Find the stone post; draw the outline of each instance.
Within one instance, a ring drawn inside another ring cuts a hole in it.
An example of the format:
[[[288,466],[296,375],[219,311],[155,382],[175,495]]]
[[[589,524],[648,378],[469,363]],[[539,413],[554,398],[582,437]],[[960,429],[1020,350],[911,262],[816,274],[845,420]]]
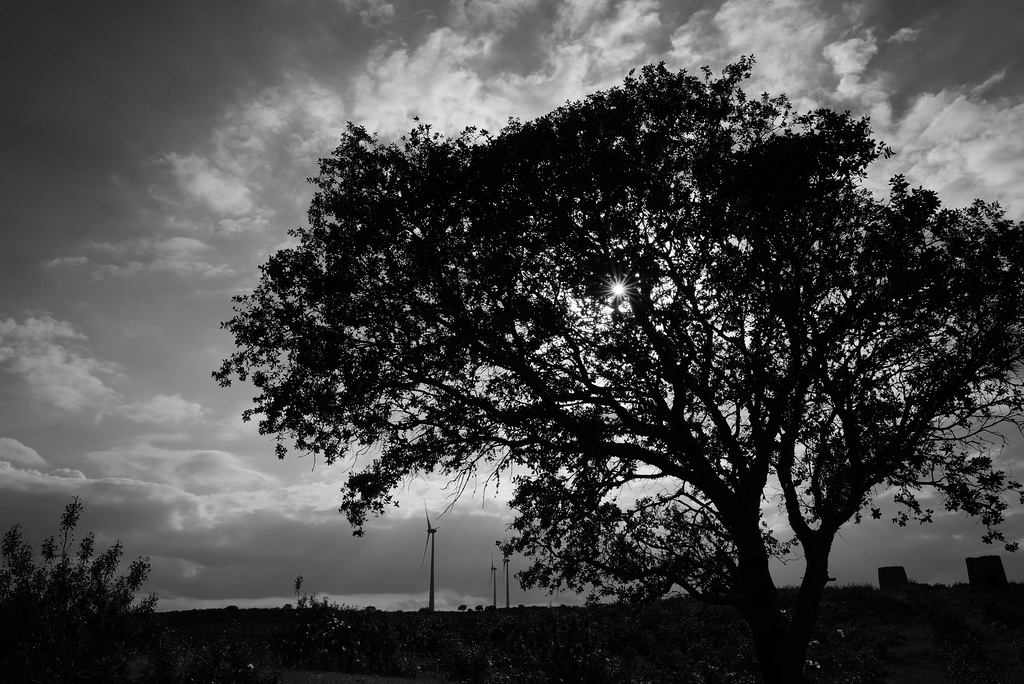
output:
[[[878,577],[879,587],[882,591],[903,593],[907,592],[908,580],[906,572],[903,566],[887,566],[878,568]]]
[[[1007,580],[1000,556],[996,555],[988,555],[979,557],[965,558],[968,572],[969,584],[974,587],[985,588],[995,588],[1007,586]]]

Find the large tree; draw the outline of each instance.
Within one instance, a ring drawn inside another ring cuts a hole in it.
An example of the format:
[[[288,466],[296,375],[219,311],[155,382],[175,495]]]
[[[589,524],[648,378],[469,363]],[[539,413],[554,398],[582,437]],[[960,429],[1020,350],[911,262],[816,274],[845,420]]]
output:
[[[260,432],[277,435],[281,457],[289,443],[332,461],[358,452],[375,456],[348,479],[341,509],[360,535],[368,514],[381,514],[405,478],[422,472],[442,472],[458,485],[480,473],[498,477],[515,465],[512,536],[504,548],[533,558],[523,578],[533,585],[583,587],[621,596],[661,594],[675,585],[704,600],[734,604],[749,624],[765,682],[798,682],[828,576],[830,547],[841,526],[870,512],[877,494],[895,492],[898,523],[931,517],[922,489],[947,509],[981,517],[988,541],[1005,541],[998,528],[1016,484],[994,465],[991,447],[1022,420],[1024,225],[1007,221],[997,205],[977,202],[965,210],[942,209],[935,194],[894,177],[884,200],[864,189],[865,168],[889,150],[871,138],[868,121],[824,109],[796,116],[783,97],[748,99],[740,88],[753,63],[745,58],[716,78],[650,66],[621,85],[527,123],[512,121],[496,135],[475,129],[447,138],[420,124],[398,143],[385,143],[352,124],[331,156],[321,161],[307,227],[291,232],[298,244],[269,258],[254,293],[236,298],[235,316],[225,324],[238,348],[214,375],[221,384],[248,378],[261,392],[244,418],[260,415]],[[806,566],[793,611],[782,612],[768,561],[796,548]]]

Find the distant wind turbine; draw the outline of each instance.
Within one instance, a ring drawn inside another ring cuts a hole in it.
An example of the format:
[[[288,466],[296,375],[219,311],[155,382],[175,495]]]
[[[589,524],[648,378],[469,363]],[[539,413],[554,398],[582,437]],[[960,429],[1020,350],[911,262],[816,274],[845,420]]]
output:
[[[491,582],[493,589],[493,606],[496,610],[496,570],[498,569],[494,566],[493,557],[492,553],[491,568]]]
[[[506,582],[506,609],[510,608],[509,591],[509,560],[506,556],[503,560],[503,570]]]
[[[427,545],[430,546],[431,563],[430,568],[429,600],[428,610],[433,612],[435,607],[434,594],[435,583],[434,582],[434,535],[439,528],[432,527],[429,518],[425,502],[424,507],[427,526],[427,536],[422,560],[421,561],[421,570],[425,560]]]

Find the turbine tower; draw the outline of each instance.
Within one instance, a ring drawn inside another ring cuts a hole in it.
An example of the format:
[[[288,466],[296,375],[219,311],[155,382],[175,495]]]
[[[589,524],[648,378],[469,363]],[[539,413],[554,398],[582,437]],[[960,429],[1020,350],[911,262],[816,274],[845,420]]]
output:
[[[492,553],[491,569],[491,582],[493,589],[493,607],[496,609],[497,604],[496,599],[496,572],[497,568],[494,566],[493,557]]]
[[[506,584],[506,609],[510,608],[509,593],[509,560],[507,556],[503,560],[503,564],[504,566],[503,571],[505,576]]]
[[[429,518],[425,503],[424,504],[425,514],[427,526],[427,536],[422,560],[421,561],[421,570],[425,560],[427,545],[430,546],[431,563],[430,568],[429,598],[428,610],[433,612],[435,607],[434,594],[434,589],[435,585],[434,580],[434,535],[439,528],[432,527]]]

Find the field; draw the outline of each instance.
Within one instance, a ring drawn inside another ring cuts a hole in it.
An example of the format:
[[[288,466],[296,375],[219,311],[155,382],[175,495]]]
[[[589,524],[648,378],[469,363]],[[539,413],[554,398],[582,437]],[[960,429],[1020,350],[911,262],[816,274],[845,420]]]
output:
[[[755,665],[743,625],[732,611],[677,597],[641,606],[619,604],[574,608],[524,608],[483,612],[391,613],[317,605],[295,609],[229,609],[157,613],[143,638],[153,645],[135,659],[132,669],[136,680],[215,682],[293,682],[390,684],[405,680],[428,682],[729,683],[756,682]],[[1013,584],[1001,590],[982,590],[959,584],[951,587],[912,584],[907,594],[884,594],[869,586],[830,587],[825,597],[817,639],[811,646],[806,671],[812,682],[831,682],[1024,684],[1024,585]]]

